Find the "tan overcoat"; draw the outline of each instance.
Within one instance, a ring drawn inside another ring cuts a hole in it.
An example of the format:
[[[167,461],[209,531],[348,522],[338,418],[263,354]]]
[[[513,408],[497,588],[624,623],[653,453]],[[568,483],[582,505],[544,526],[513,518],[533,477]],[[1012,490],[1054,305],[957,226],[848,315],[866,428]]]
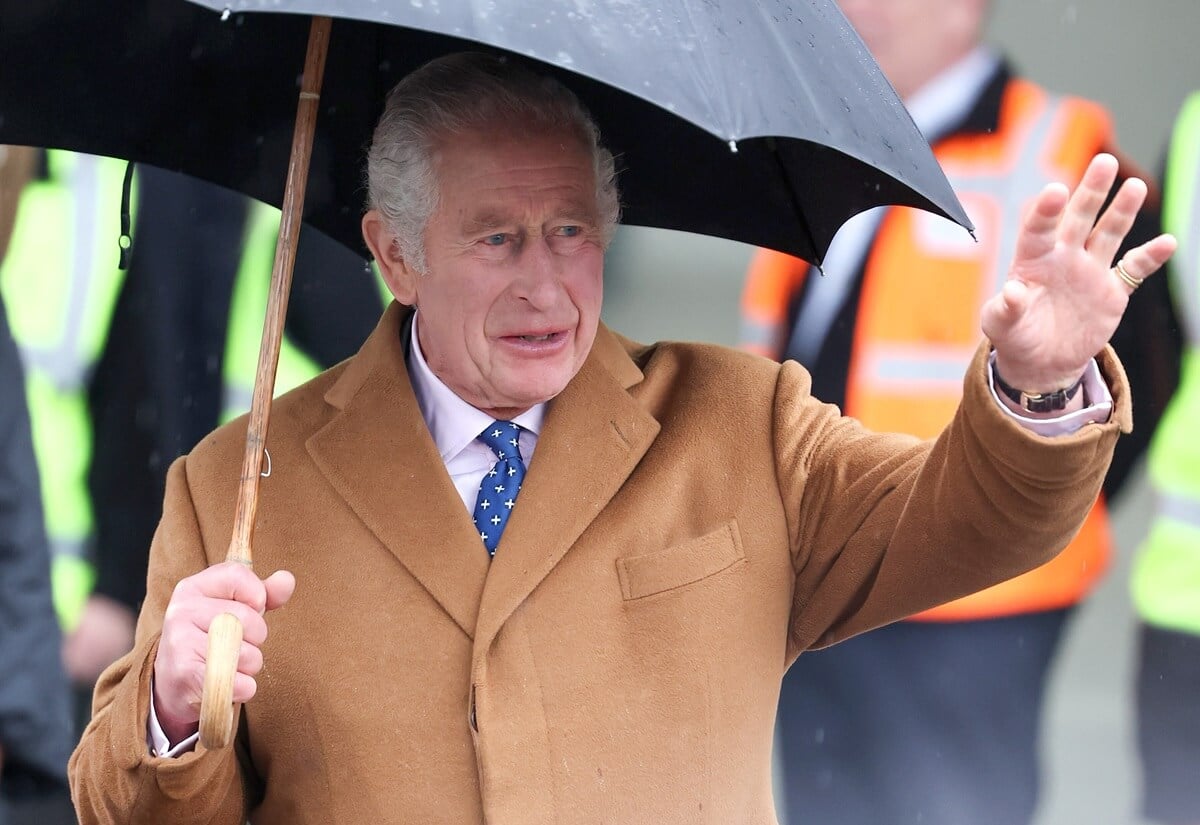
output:
[[[1004,415],[987,393],[984,348],[970,368],[959,414],[936,443],[871,433],[810,397],[806,371],[711,345],[633,345],[603,328],[581,372],[551,405],[517,505],[491,564],[419,413],[406,371],[400,331],[407,311],[393,305],[357,356],[277,401],[268,442],[273,467],[263,486],[254,550],[256,571],[290,568],[299,582],[293,600],[271,615],[258,695],[243,708],[236,748],[163,759],[147,753],[146,730],[151,673],[163,611],[176,581],[225,558],[246,422],[221,427],[171,470],[134,651],[109,669],[97,687],[94,718],[70,763],[73,791],[83,822],[218,825],[332,823],[613,823],[773,823],[770,748],[780,679],[796,655],[993,583],[1044,562],[1071,537],[1096,495],[1119,429],[1130,427],[1129,393],[1119,364],[1108,350],[1099,359],[1116,401],[1112,421],[1057,440],[1033,436]]]

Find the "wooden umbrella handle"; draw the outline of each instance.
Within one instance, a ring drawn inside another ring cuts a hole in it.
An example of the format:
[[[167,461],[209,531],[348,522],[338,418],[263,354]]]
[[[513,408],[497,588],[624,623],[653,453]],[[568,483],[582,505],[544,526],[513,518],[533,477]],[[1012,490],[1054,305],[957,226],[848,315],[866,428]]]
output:
[[[252,565],[251,543],[272,397],[294,265],[331,24],[329,17],[312,18],[282,208],[281,218],[239,484],[232,537],[226,560]],[[199,729],[201,743],[208,749],[226,748],[232,740],[234,715],[232,688],[243,637],[242,624],[232,613],[218,615],[210,627]]]

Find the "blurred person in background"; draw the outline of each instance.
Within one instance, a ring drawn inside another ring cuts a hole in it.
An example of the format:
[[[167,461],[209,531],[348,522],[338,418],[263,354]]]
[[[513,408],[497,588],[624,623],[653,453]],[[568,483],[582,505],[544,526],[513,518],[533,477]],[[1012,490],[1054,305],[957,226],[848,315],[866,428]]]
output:
[[[90,689],[101,671],[132,647],[135,618],[145,594],[148,548],[161,513],[167,467],[212,429],[249,408],[279,224],[279,211],[202,180],[148,166],[138,167],[136,218],[129,269],[112,311],[113,333],[108,336],[88,392],[94,451],[86,482],[95,511],[95,585],[67,647],[67,661],[76,680]],[[364,258],[309,227],[301,227],[289,309],[275,388],[278,395],[355,352],[374,326],[383,307],[382,286]]]
[[[67,789],[66,764],[74,739],[70,723],[69,687],[60,658],[60,633],[51,598],[49,548],[44,527],[36,461],[33,450],[20,356],[9,329],[3,298],[0,291],[0,825],[54,825],[76,822]],[[33,172],[36,153],[23,147],[0,146],[0,262],[4,258],[21,190]]]
[[[1094,153],[1106,151],[1122,159],[1121,177],[1139,175],[1115,148],[1108,113],[1091,102],[1052,94],[1024,78],[982,42],[989,0],[841,0],[840,5],[907,105],[975,224],[978,242],[947,221],[916,209],[875,209],[852,218],[840,231],[824,261],[825,277],[815,276],[803,261],[763,249],[752,261],[743,296],[743,347],[764,355],[798,360],[813,373],[813,392],[871,427],[934,437],[950,419],[962,393],[959,378],[974,348],[980,300],[1002,282],[1025,208],[1050,179],[1076,184]],[[1126,315],[1112,342],[1129,372],[1139,427],[1119,444],[1103,495],[1073,543],[1053,562],[1008,582],[798,660],[784,680],[779,712],[783,794],[793,825],[860,825],[886,823],[1017,825],[1031,820],[1039,789],[1038,733],[1049,668],[1072,608],[1092,591],[1108,565],[1112,541],[1104,501],[1115,496],[1146,444],[1176,380],[1180,343],[1162,278],[1151,283]],[[1158,232],[1153,197],[1121,252]]]
[[[121,214],[127,164],[120,160],[57,150],[32,149],[32,176],[22,191],[7,253],[0,265],[0,282],[8,307],[12,333],[21,354],[47,533],[50,542],[52,587],[59,623],[68,640],[78,627],[93,578],[89,547],[93,530],[93,508],[85,482],[92,451],[87,395],[89,382],[111,325],[112,307],[122,279],[118,241],[122,230]],[[78,681],[77,705],[85,705],[91,682],[77,678],[69,640],[65,648],[68,674]]]
[[[1137,737],[1143,788],[1142,813],[1147,819],[1167,825],[1200,825],[1200,444],[1193,433],[1200,418],[1200,95],[1198,91],[1186,100],[1173,128],[1164,175],[1163,226],[1179,240],[1178,252],[1166,270],[1187,341],[1179,388],[1171,401],[1149,448],[1148,473],[1157,500],[1149,531],[1134,561],[1132,584],[1133,601],[1140,620],[1136,691]]]
[[[91,689],[100,672],[132,647],[135,616],[145,590],[146,550],[160,513],[167,465],[217,424],[248,408],[278,228],[278,211],[202,181],[147,166],[127,176],[127,161],[62,151],[33,149],[31,179],[21,194],[10,246],[0,274],[23,363],[51,551],[54,601],[65,636],[63,659],[76,691],[76,726],[81,731],[90,715]],[[277,391],[282,392],[353,353],[374,325],[383,304],[379,282],[362,257],[308,228],[302,230]],[[118,241],[134,223],[129,256],[119,255]]]

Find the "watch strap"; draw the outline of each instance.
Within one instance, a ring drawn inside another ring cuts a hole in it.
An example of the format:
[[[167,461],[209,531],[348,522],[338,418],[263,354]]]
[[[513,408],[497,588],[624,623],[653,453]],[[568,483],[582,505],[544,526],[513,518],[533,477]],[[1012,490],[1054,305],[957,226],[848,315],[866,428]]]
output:
[[[996,388],[1012,401],[1030,412],[1043,413],[1064,410],[1083,385],[1085,372],[1078,380],[1068,387],[1045,393],[1030,393],[1013,387],[1005,382],[993,364],[992,373]]]

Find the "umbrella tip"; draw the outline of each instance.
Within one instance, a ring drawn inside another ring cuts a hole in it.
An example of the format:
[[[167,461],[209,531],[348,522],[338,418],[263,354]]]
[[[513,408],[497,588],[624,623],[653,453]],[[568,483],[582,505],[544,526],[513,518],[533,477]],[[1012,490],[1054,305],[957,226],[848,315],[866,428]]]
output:
[[[226,6],[223,10],[220,17],[220,21],[227,21],[231,15],[231,10],[229,6]]]
[[[728,141],[728,145],[731,153],[737,153],[738,151],[737,141],[732,139]]]

